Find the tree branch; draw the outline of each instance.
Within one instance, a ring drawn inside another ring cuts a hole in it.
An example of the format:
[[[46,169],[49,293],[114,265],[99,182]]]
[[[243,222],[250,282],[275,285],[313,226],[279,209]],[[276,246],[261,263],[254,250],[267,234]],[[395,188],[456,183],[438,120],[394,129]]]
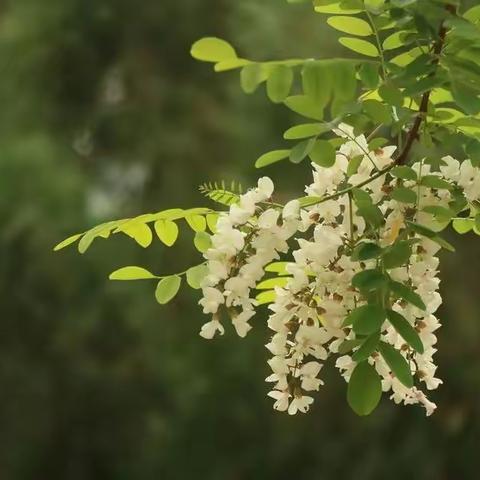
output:
[[[414,123],[407,137],[405,146],[395,162],[396,165],[401,165],[405,164],[407,160],[412,147],[415,141],[418,137],[419,130],[423,121],[426,117],[428,112],[428,106],[432,90],[428,90],[423,94],[419,110]],[[439,37],[434,46],[433,52],[434,56],[433,65],[437,66],[444,47],[447,29],[443,21],[439,30]],[[454,15],[456,11],[454,6],[450,4],[446,6],[447,11]],[[430,76],[434,76],[436,71],[432,71]]]

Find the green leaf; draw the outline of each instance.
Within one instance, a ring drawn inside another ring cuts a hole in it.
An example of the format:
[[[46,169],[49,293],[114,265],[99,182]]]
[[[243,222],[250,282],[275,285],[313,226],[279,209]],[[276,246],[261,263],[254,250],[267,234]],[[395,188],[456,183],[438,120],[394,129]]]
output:
[[[272,303],[274,302],[276,298],[276,294],[275,290],[271,290],[267,291],[263,291],[261,292],[255,297],[258,304],[258,305],[262,305]]]
[[[329,142],[325,140],[317,140],[314,144],[309,154],[312,161],[319,165],[323,167],[329,168],[335,164],[336,154],[335,150]]]
[[[420,296],[416,293],[409,287],[399,282],[391,281],[389,285],[391,291],[398,297],[410,303],[418,308],[422,310],[426,310],[426,306]]]
[[[356,204],[358,208],[360,208],[372,205],[372,200],[369,194],[365,191],[359,188],[354,188],[352,192],[355,203]]]
[[[386,50],[390,50],[398,48],[405,46],[405,40],[407,32],[403,31],[397,31],[386,38],[383,42],[383,49]]]
[[[207,265],[202,264],[189,268],[186,272],[186,279],[189,286],[194,289],[200,289],[203,279],[207,276],[209,271]]]
[[[153,279],[158,277],[147,270],[141,267],[135,266],[126,266],[115,271],[110,274],[109,277],[110,280],[118,280],[127,281],[134,280]]]
[[[220,62],[237,58],[237,55],[233,47],[227,42],[221,39],[214,37],[206,37],[195,42],[192,46],[190,52],[193,58],[201,61],[212,62]]]
[[[385,361],[393,373],[404,386],[408,388],[412,388],[414,384],[413,379],[409,365],[406,360],[399,351],[395,349],[392,345],[384,342],[380,342],[380,351]]]
[[[334,62],[329,66],[333,76],[333,88],[335,95],[335,101],[342,103],[355,99],[356,101],[357,82],[355,65],[351,62]]]
[[[334,80],[332,77],[332,67],[337,64],[337,62],[331,61],[323,61],[321,62],[307,62],[302,69],[302,83],[304,94],[317,109],[323,111],[325,107],[331,99],[332,91],[334,84]]]
[[[261,65],[257,63],[253,63],[243,67],[240,73],[240,84],[242,89],[245,93],[250,94],[254,93],[260,84],[265,81],[267,77]]]
[[[285,287],[290,279],[292,278],[290,277],[280,276],[282,277],[277,277],[264,280],[258,283],[255,288],[259,290],[268,290],[273,289],[276,287]]]
[[[373,333],[364,340],[360,347],[352,356],[352,360],[355,362],[361,362],[368,359],[373,352],[377,350],[380,339],[380,331],[378,331]]]
[[[441,189],[452,190],[453,186],[448,182],[442,179],[435,175],[425,175],[427,176],[423,176],[420,180],[420,185],[435,189]]]
[[[163,305],[169,302],[175,297],[179,290],[181,283],[181,277],[177,275],[174,275],[163,278],[158,284],[156,290],[155,295],[157,302]]]
[[[364,155],[357,155],[349,160],[347,168],[347,176],[350,177],[358,172],[358,170],[364,158]]]
[[[406,225],[413,231],[418,234],[426,237],[430,239],[438,244],[443,248],[451,252],[455,252],[455,248],[448,242],[442,238],[435,232],[427,227],[410,221],[405,221]]]
[[[293,81],[293,74],[292,69],[284,65],[276,65],[271,71],[267,80],[267,94],[270,100],[275,103],[281,103],[286,99],[290,91]]]
[[[339,345],[338,349],[338,353],[342,355],[343,355],[351,351],[355,348],[361,345],[365,341],[361,339],[349,339],[351,340],[346,340]]]
[[[391,269],[399,267],[405,265],[409,260],[411,253],[411,248],[409,242],[403,241],[399,241],[390,247],[386,250],[383,256],[383,264],[386,269]]]
[[[331,2],[327,4],[315,4],[315,11],[319,13],[330,14],[354,14],[359,13],[363,10],[359,8],[353,8],[345,6],[339,2]]]
[[[387,283],[388,279],[385,274],[380,271],[376,269],[371,269],[362,271],[354,275],[352,279],[352,286],[361,290],[368,291],[375,290],[382,287]]]
[[[282,160],[288,158],[290,154],[290,150],[283,149],[285,150],[276,150],[266,153],[259,157],[255,163],[255,168],[262,168]]]
[[[360,54],[371,57],[378,57],[379,53],[377,47],[371,43],[365,40],[349,37],[342,37],[339,39],[339,43],[353,51]]]
[[[480,99],[476,91],[467,84],[463,82],[452,80],[452,91],[455,102],[467,113],[471,115],[476,115],[480,110]]]
[[[314,101],[311,97],[304,95],[295,95],[287,98],[284,103],[288,108],[302,116],[316,120],[323,120],[323,115],[324,109],[322,105]]]
[[[446,222],[450,221],[455,214],[456,213],[448,208],[435,205],[427,206],[422,208],[422,212],[423,211],[432,215],[440,222]]]
[[[223,72],[240,68],[241,67],[248,65],[251,63],[253,63],[248,60],[239,58],[234,58],[226,60],[216,63],[214,66],[214,71],[217,72]]]
[[[144,223],[136,222],[130,222],[118,228],[120,232],[121,231],[133,239],[141,246],[146,249],[151,243],[153,238],[151,230],[149,226]]]
[[[347,33],[352,35],[363,36],[369,36],[374,33],[369,23],[364,20],[355,17],[345,16],[335,16],[327,19],[327,23],[332,27],[339,31]]]
[[[376,123],[390,124],[392,121],[392,117],[391,108],[385,104],[379,101],[371,99],[363,101],[363,108],[366,114]]]
[[[422,342],[418,334],[411,324],[400,314],[392,310],[387,310],[387,317],[389,321],[394,328],[398,333],[405,341],[409,345],[418,353],[423,354],[424,352],[424,347]]]
[[[314,138],[300,142],[291,149],[289,158],[291,162],[297,164],[304,160],[311,151],[314,146],[315,142]]]
[[[290,262],[272,262],[265,267],[265,271],[268,272],[278,273],[280,275],[288,275],[286,268],[289,263]]]
[[[404,97],[401,91],[397,88],[392,85],[382,85],[378,92],[382,99],[390,105],[397,107],[403,106]]]
[[[407,226],[416,233],[431,239],[435,238],[437,235],[437,233],[427,227],[424,226],[410,221],[406,221]]]
[[[369,89],[373,89],[377,88],[380,79],[379,70],[379,66],[373,63],[363,63],[359,70],[359,75],[360,79],[365,86],[365,87]]]
[[[342,326],[352,325],[353,330],[360,335],[369,335],[379,330],[386,317],[385,316],[385,311],[378,305],[369,304],[358,307],[355,309],[346,317]]]
[[[358,214],[364,218],[366,222],[376,228],[382,225],[384,221],[384,217],[380,209],[375,205],[366,205],[358,208]]]
[[[168,220],[164,220],[160,219],[154,223],[154,228],[159,238],[164,244],[168,246],[172,246],[177,240],[179,231],[178,227],[174,221]]]
[[[415,171],[410,167],[406,166],[396,166],[390,170],[390,174],[396,178],[400,178],[405,180],[409,180],[416,181],[417,179],[417,175]]]
[[[416,192],[412,190],[405,187],[397,187],[392,190],[390,195],[392,199],[402,203],[409,203],[413,204],[416,203],[417,197]]]
[[[468,218],[462,219],[464,218],[459,218],[454,220],[453,219],[452,225],[455,231],[460,234],[464,234],[467,233],[472,230],[476,222],[472,219]]]
[[[219,216],[219,214],[215,213],[211,214],[207,214],[206,216],[206,219],[207,225],[211,232],[214,233],[216,232],[216,227]]]
[[[382,251],[381,247],[374,243],[362,243],[356,247],[352,256],[352,260],[358,261],[362,261],[374,258],[376,258],[381,255]]]
[[[196,248],[199,252],[204,253],[211,247],[211,238],[209,234],[204,231],[197,231],[194,238],[194,244]]]
[[[480,20],[480,5],[478,5],[473,7],[466,11],[463,15],[464,18],[473,23],[474,23]]]
[[[369,415],[375,409],[379,402],[381,397],[382,391],[381,379],[375,369],[366,360],[357,364],[352,374],[348,384],[347,395],[347,401],[354,412],[361,416]]]
[[[317,123],[308,123],[294,126],[290,128],[284,132],[284,139],[289,140],[294,140],[312,137],[323,133],[328,130],[323,124]]]
[[[193,231],[198,232],[202,232],[206,230],[206,221],[204,216],[196,214],[191,214],[193,215],[188,215],[184,218]]]
[[[56,245],[53,250],[58,251],[72,244],[80,238],[81,238],[83,234],[76,234],[69,237]]]

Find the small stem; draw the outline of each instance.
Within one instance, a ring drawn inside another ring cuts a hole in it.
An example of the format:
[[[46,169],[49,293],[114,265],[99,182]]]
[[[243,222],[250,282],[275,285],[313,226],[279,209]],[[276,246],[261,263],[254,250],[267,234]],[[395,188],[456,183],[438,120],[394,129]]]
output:
[[[352,192],[348,192],[349,208],[349,214],[350,234],[350,240],[352,248],[353,248],[354,242],[354,233],[353,212]]]
[[[310,203],[302,205],[304,207],[312,206],[323,203],[329,200],[333,200],[338,198],[352,191],[357,188],[360,188],[370,183],[375,180],[384,175],[394,167],[397,163],[393,163],[388,166],[374,174],[373,176],[366,180],[359,183],[359,184],[346,188],[335,193],[322,198],[318,200],[315,200]]]
[[[387,76],[386,64],[383,50],[379,35],[378,30],[370,13],[366,7],[364,6],[365,8],[365,12],[373,31],[375,36],[376,42],[380,57],[383,76],[384,81],[386,80]]]
[[[337,125],[336,129],[345,134],[349,140],[353,141],[367,157],[377,171],[379,170],[372,158],[370,156],[370,152],[369,152],[359,143],[355,137],[351,137],[348,133],[338,126]]]

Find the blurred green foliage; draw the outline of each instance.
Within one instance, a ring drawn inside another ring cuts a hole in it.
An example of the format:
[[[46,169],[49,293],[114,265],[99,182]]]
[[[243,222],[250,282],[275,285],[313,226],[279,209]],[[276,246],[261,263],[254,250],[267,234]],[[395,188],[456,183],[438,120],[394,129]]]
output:
[[[439,336],[439,372],[445,383],[434,397],[440,410],[427,420],[419,408],[396,408],[386,400],[372,418],[357,418],[344,403],[345,385],[326,372],[330,387],[321,392],[310,414],[292,418],[272,411],[266,385],[265,315],[255,321],[258,334],[241,341],[231,333],[211,343],[197,336],[202,319],[195,297],[179,296],[172,305],[160,308],[153,298],[153,283],[115,284],[105,280],[109,272],[126,264],[157,265],[162,272],[175,271],[195,263],[188,231],[173,251],[158,244],[142,252],[129,239],[115,238],[104,244],[99,240],[83,259],[73,249],[54,255],[51,249],[58,240],[103,220],[176,206],[209,205],[196,189],[202,181],[238,178],[245,186],[254,181],[253,161],[263,152],[281,146],[280,133],[295,121],[281,106],[270,106],[261,91],[248,98],[241,93],[235,74],[214,75],[207,67],[188,58],[190,43],[205,34],[227,38],[243,53],[269,58],[328,56],[336,48],[333,34],[307,4],[289,6],[280,0],[142,0],[5,0],[0,7],[0,228],[0,278],[1,292],[0,353],[0,478],[7,480],[138,480],[199,478],[212,480],[313,478],[320,479],[475,479],[480,430],[480,301],[478,281],[480,262],[478,236],[452,237],[458,252],[444,255],[442,291],[447,302],[441,312],[444,326]],[[309,175],[307,166],[284,165],[267,171],[283,189],[299,194]]]

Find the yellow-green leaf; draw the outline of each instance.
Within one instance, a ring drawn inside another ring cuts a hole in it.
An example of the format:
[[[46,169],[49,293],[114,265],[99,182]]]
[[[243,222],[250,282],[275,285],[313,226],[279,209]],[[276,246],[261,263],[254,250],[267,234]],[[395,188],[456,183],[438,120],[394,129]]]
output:
[[[198,60],[209,62],[223,62],[229,60],[236,59],[237,55],[233,47],[227,42],[221,39],[214,37],[207,37],[199,40],[194,43],[191,48],[191,52],[192,57]]]
[[[348,37],[342,37],[339,39],[339,43],[353,51],[360,54],[371,57],[379,57],[379,52],[376,46],[369,42],[365,40],[356,38]]]
[[[386,50],[392,50],[398,48],[399,48],[405,45],[403,38],[405,37],[405,32],[403,31],[397,31],[386,38],[383,43],[383,49]]]
[[[211,239],[209,234],[203,231],[197,231],[194,238],[194,244],[197,250],[202,253],[206,252],[211,246]]]
[[[255,168],[261,168],[277,162],[282,160],[288,158],[290,154],[290,150],[277,150],[266,153],[259,157],[255,163]]]
[[[216,227],[219,216],[220,215],[215,213],[213,214],[208,214],[206,217],[206,219],[207,225],[211,232],[214,233],[216,232]]]
[[[285,100],[289,93],[293,82],[293,74],[292,69],[284,65],[276,65],[271,71],[267,80],[267,94],[270,100],[275,103],[279,103]]]
[[[204,216],[196,214],[191,214],[193,215],[186,215],[185,219],[190,227],[196,232],[200,232],[205,231],[206,227],[206,221]]]
[[[454,220],[453,219],[452,226],[457,233],[462,234],[468,233],[470,231],[474,228],[475,224],[475,220],[471,218],[458,218]]]
[[[319,13],[330,14],[353,14],[360,13],[361,9],[350,8],[346,7],[345,8],[340,6],[340,2],[335,2],[337,3],[333,3],[326,5],[315,5],[315,11]]]
[[[156,299],[158,303],[162,304],[166,304],[175,297],[179,290],[181,283],[181,278],[177,275],[173,275],[164,278],[158,283],[155,294]]]
[[[137,280],[159,278],[147,270],[141,267],[135,266],[128,266],[119,269],[113,272],[109,276],[109,280],[119,280],[126,281]]]
[[[463,15],[463,17],[473,23],[474,23],[480,20],[480,5],[478,5],[473,7],[466,11]]]
[[[202,281],[208,273],[208,268],[205,264],[201,264],[196,266],[189,268],[186,273],[186,279],[189,286],[194,289],[198,289],[201,288],[201,283]]]
[[[324,109],[323,105],[320,105],[313,99],[309,96],[305,95],[295,95],[287,98],[284,103],[289,108],[300,115],[316,120],[322,120],[324,115]]]
[[[363,36],[369,36],[374,33],[371,27],[368,22],[359,18],[347,16],[335,16],[327,19],[327,23],[332,27],[338,30],[352,35]]]
[[[256,299],[258,303],[258,305],[262,305],[274,302],[276,298],[276,295],[275,290],[270,290],[266,291],[263,291],[259,293],[256,297]]]
[[[175,242],[177,240],[179,231],[178,227],[174,221],[168,220],[159,220],[154,223],[154,228],[159,238],[164,244],[168,246],[172,246]]]
[[[58,251],[70,245],[79,239],[83,234],[76,234],[69,237],[56,245],[53,250]]]
[[[151,243],[153,238],[151,230],[149,226],[144,223],[135,223],[127,224],[119,228],[119,232],[120,230],[133,239],[141,246],[144,248],[148,247]]]
[[[292,278],[290,277],[275,277],[277,278],[273,278],[265,280],[261,282],[256,285],[256,289],[261,290],[273,289],[275,287],[285,287],[290,279]]]

